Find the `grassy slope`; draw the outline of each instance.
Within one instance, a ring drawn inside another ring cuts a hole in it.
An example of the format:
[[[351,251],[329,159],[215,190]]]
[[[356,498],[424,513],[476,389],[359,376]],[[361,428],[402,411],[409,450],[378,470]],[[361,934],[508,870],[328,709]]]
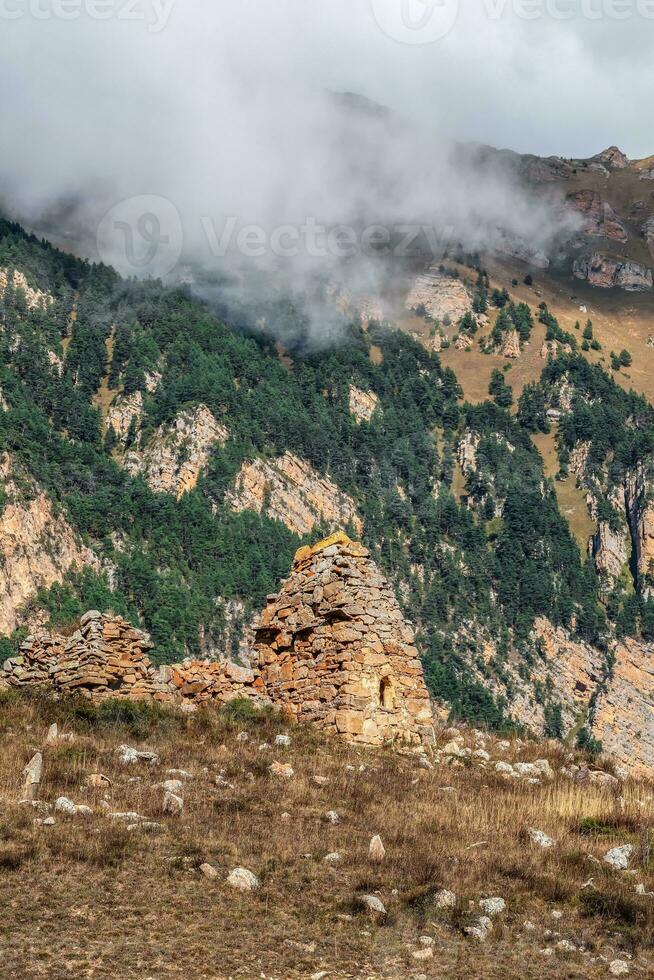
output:
[[[412,759],[384,751],[365,751],[322,739],[315,731],[293,729],[291,749],[258,750],[282,728],[273,717],[238,722],[213,711],[191,717],[139,714],[126,726],[62,705],[31,703],[12,698],[0,703],[3,752],[0,758],[0,878],[2,975],[55,980],[66,977],[121,978],[306,978],[324,969],[329,977],[531,978],[606,977],[608,960],[633,956],[631,975],[644,976],[653,968],[654,904],[633,892],[636,880],[654,887],[646,829],[654,814],[649,787],[626,787],[622,807],[610,791],[576,786],[563,779],[537,787],[503,781],[494,771],[437,765],[433,771],[418,769]],[[21,796],[21,771],[54,719],[76,733],[75,741],[45,748],[41,798],[52,801],[62,794],[96,809],[92,818],[58,816],[55,827],[32,826],[33,812],[14,803]],[[462,933],[480,897],[504,896],[508,907],[485,944]],[[183,767],[195,775],[184,790],[185,808],[181,817],[162,816],[160,781],[169,767]],[[135,810],[162,823],[160,834],[148,835],[111,823],[98,806],[104,794],[114,810]],[[609,847],[629,841],[636,844],[635,877],[589,862],[588,852],[600,858]],[[119,767],[115,749],[122,742],[158,750],[160,765]],[[261,889],[245,896],[226,886],[226,874],[243,865],[261,877]],[[356,906],[357,895],[378,892],[388,910],[387,922],[375,925]],[[523,828],[534,825],[558,839],[557,847],[547,852],[526,841]],[[100,771],[113,780],[109,792],[81,789],[87,774]],[[381,866],[370,862],[367,845],[375,832],[383,837],[387,857]],[[272,759],[291,763],[296,775],[290,780],[275,779],[267,770]],[[455,910],[438,910],[433,895],[442,887],[457,894]],[[422,935],[435,939],[433,960],[414,960]],[[584,946],[585,952],[540,953],[563,939]],[[606,826],[602,835],[581,835],[578,824],[586,817]],[[514,758],[518,745],[503,753],[491,738],[487,746],[493,757]],[[542,757],[543,746],[523,746],[521,759]],[[214,866],[219,876],[209,881],[197,870],[204,861]],[[340,866],[330,867],[322,858],[335,850],[344,856]],[[334,808],[343,820],[333,827],[323,817]],[[327,786],[316,785],[314,775],[328,776]],[[563,749],[548,753],[556,767]],[[229,785],[215,785],[220,772]],[[592,875],[595,888],[581,888]]]

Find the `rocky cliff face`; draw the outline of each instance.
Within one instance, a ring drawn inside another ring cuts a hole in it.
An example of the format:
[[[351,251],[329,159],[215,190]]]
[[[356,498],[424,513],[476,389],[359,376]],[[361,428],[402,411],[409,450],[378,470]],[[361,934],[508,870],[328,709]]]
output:
[[[583,257],[575,260],[573,264],[573,273],[576,278],[586,280],[592,285],[602,288],[610,288],[617,287],[629,291],[647,291],[652,289],[654,280],[651,269],[631,260],[617,258],[599,253],[595,253],[589,257]]]
[[[160,427],[144,447],[129,451],[125,457],[125,466],[132,475],[142,475],[154,491],[174,494],[178,499],[195,487],[201,471],[207,464],[212,448],[217,445],[223,445],[229,437],[228,430],[218,422],[206,406],[201,405],[180,412],[171,425]]]
[[[406,300],[406,309],[415,310],[424,307],[427,313],[435,319],[442,321],[445,317],[449,317],[452,323],[456,324],[466,313],[472,311],[472,304],[471,297],[465,285],[457,278],[453,278],[440,272],[437,266],[433,266],[425,273],[417,277]]]
[[[580,215],[582,222],[580,233],[589,237],[602,237],[625,243],[628,238],[627,230],[616,214],[612,207],[596,192],[591,190],[582,190],[567,196],[566,201],[567,207],[575,213]]]
[[[651,482],[648,478],[642,464],[628,473],[625,483],[625,504],[628,523],[630,528],[638,573],[643,579],[645,595],[652,591],[652,582],[654,582],[654,496]]]
[[[615,652],[615,663],[610,679],[598,697],[593,726],[594,735],[601,740],[605,752],[633,775],[651,778],[654,770],[654,645],[628,639],[617,645]]]
[[[25,276],[21,271],[14,269],[0,268],[0,294],[4,295],[5,290],[10,286],[14,289],[22,291],[25,297],[27,306],[29,310],[46,309],[54,302],[54,297],[46,292],[30,287]]]
[[[349,408],[350,412],[358,422],[370,422],[378,404],[378,398],[372,391],[364,391],[352,385],[349,390]]]
[[[112,427],[120,444],[126,444],[130,431],[133,427],[137,435],[140,428],[143,416],[143,397],[141,391],[137,391],[127,396],[118,396],[110,407],[106,419],[107,428]]]
[[[309,534],[320,520],[342,529],[351,522],[359,535],[364,528],[354,502],[333,483],[316,472],[309,463],[287,451],[283,456],[270,460],[259,459],[243,464],[232,489],[226,497],[236,511],[253,510],[260,513],[264,511],[271,517],[282,522],[292,531],[301,536]]]
[[[18,486],[11,458],[6,455],[0,461],[0,469],[7,501],[0,515],[0,553],[2,560],[0,567],[0,634],[10,634],[19,625],[21,608],[41,587],[46,588],[61,580],[74,567],[99,569],[99,561],[92,551],[84,546],[67,521],[59,514],[55,515],[52,502],[38,486],[22,477]]]
[[[610,591],[620,577],[629,559],[629,548],[628,537],[625,527],[615,531],[607,521],[601,521],[595,534],[591,540],[590,549],[595,565],[596,570],[604,587],[605,591]]]

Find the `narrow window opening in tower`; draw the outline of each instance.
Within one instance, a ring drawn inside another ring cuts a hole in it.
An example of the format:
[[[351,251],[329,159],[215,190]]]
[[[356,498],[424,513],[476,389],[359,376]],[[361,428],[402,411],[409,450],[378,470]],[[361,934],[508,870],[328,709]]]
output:
[[[381,707],[390,710],[394,708],[394,695],[392,683],[389,677],[383,677],[380,682],[379,698]]]

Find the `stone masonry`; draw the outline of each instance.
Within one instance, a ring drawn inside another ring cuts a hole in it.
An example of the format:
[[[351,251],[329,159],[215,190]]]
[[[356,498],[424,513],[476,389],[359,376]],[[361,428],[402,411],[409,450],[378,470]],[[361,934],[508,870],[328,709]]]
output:
[[[433,734],[430,704],[412,628],[404,618],[392,590],[371,559],[368,550],[340,532],[312,547],[301,548],[296,554],[291,574],[277,595],[271,595],[255,631],[255,653],[266,694],[291,719],[315,724],[325,731],[367,744],[380,744],[386,741],[417,743]]]
[[[97,703],[113,698],[196,705],[211,702],[222,704],[241,697],[278,706],[289,719],[314,723],[324,730],[367,745],[393,741],[416,744],[433,734],[431,709],[412,629],[404,619],[391,589],[364,548],[340,532],[311,548],[302,548],[297,552],[291,573],[278,594],[270,597],[255,631],[253,670],[224,660],[191,660],[155,668],[148,655],[153,646],[148,635],[119,618],[91,610],[81,618],[79,628],[70,636],[42,632],[25,638],[18,655],[7,659],[0,674],[0,687],[39,686],[59,696],[77,693]]]

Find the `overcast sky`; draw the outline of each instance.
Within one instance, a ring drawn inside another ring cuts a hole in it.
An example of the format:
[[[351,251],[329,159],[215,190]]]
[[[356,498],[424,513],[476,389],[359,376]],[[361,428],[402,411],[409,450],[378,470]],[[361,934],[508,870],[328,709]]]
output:
[[[54,197],[112,185],[122,194],[166,194],[182,211],[190,200],[216,196],[224,210],[246,210],[295,193],[298,214],[309,201],[314,209],[342,147],[330,145],[324,127],[322,94],[326,89],[358,91],[420,122],[441,139],[474,140],[529,153],[588,156],[615,142],[633,158],[653,153],[651,70],[654,38],[654,0],[485,0],[288,0],[0,0],[0,182],[18,208],[43,209]]]

